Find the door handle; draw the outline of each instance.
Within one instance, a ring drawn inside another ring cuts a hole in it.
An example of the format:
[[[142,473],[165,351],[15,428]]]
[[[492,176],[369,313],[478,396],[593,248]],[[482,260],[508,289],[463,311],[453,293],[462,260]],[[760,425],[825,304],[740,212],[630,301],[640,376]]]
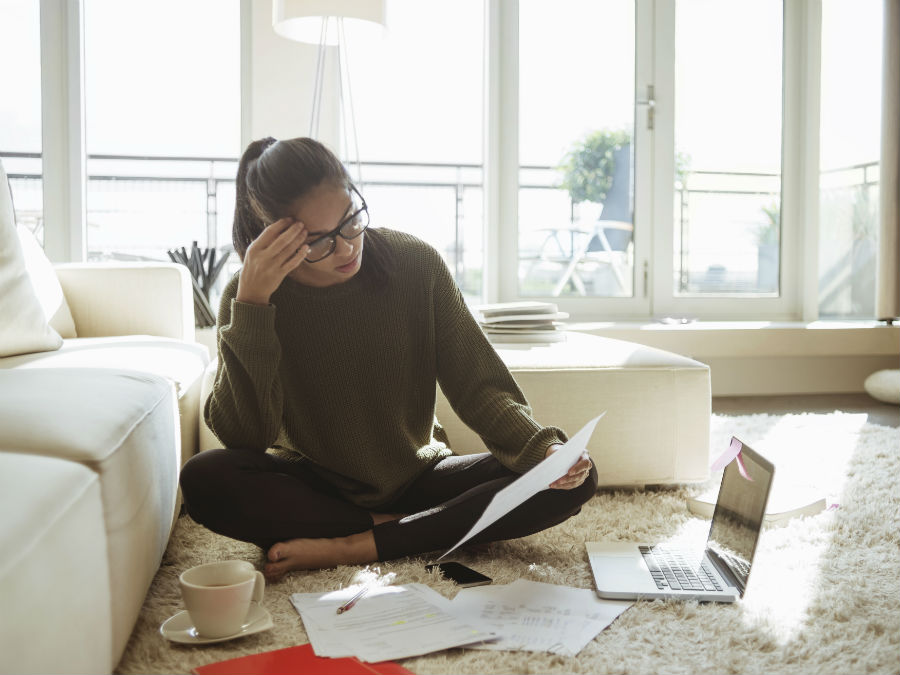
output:
[[[655,97],[655,89],[653,84],[646,86],[646,99],[639,99],[635,100],[635,105],[642,105],[647,106],[647,128],[652,130],[654,127],[655,105],[656,104]]]

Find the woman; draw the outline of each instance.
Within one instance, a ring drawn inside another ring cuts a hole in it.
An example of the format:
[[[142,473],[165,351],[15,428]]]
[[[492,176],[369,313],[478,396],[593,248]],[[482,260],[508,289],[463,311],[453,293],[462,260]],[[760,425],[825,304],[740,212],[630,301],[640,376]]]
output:
[[[449,548],[469,530],[495,494],[565,442],[563,431],[535,423],[521,391],[474,320],[439,253],[412,235],[384,229],[368,229],[368,208],[339,160],[321,144],[305,137],[281,142],[269,138],[250,144],[238,168],[233,240],[244,266],[224,290],[218,320],[218,368],[214,388],[204,407],[207,424],[226,448],[197,454],[182,468],[181,483],[188,514],[213,531],[256,544],[267,550],[266,577],[275,580],[290,570],[372,562]],[[597,474],[586,454],[564,476],[470,540],[474,543],[521,537],[548,528],[574,515],[596,490]],[[482,436],[490,453],[455,456],[434,416],[436,382],[464,422]]]

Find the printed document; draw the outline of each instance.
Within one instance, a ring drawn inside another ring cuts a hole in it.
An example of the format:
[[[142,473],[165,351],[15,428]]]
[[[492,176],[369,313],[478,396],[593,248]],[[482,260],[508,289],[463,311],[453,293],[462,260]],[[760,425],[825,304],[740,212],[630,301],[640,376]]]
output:
[[[630,601],[615,601],[599,599],[593,590],[567,587],[520,579],[508,585],[484,586],[462,589],[450,603],[460,619],[479,622],[498,635],[498,640],[466,646],[475,649],[541,651],[568,656],[575,656],[598,634],[634,603]]]
[[[363,661],[376,662],[406,658],[495,638],[493,634],[480,628],[480,624],[460,620],[455,615],[448,600],[424,584],[409,584],[402,586],[389,586],[373,588],[349,610],[337,615],[337,608],[352,597],[359,587],[354,586],[328,593],[299,593],[291,595],[291,601],[302,618],[309,639],[317,656],[338,657],[355,656]]]
[[[565,475],[585,451],[587,444],[597,423],[607,413],[605,411],[590,421],[559,449],[505,488],[497,492],[479,519],[465,536],[439,558],[441,560],[469,539],[508,513],[534,495],[547,488],[551,483]]]

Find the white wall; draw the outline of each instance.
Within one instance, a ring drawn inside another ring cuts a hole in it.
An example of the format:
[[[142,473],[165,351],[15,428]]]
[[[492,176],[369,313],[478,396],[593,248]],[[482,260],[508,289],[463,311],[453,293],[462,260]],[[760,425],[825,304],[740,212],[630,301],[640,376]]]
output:
[[[268,136],[283,139],[309,135],[309,126],[318,47],[314,45],[292,41],[276,34],[272,27],[272,0],[244,0],[242,11],[249,13],[250,27],[243,35],[242,52],[246,58],[243,87],[249,94],[244,97],[242,114],[245,119],[243,144]],[[327,48],[326,76],[318,138],[336,152],[339,147],[339,106],[337,86],[338,67],[335,48]]]
[[[863,392],[865,378],[875,371],[897,367],[900,362],[900,326],[887,326],[872,322],[822,322],[810,323],[730,322],[703,322],[682,326],[669,326],[658,324],[573,324],[572,328],[585,332],[635,342],[685,355],[710,365],[712,394],[718,396]]]

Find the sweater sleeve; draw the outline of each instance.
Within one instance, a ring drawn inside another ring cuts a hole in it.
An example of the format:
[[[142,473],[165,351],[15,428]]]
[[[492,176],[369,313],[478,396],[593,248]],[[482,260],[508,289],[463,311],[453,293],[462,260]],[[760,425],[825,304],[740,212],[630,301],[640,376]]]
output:
[[[208,426],[225,447],[253,449],[263,451],[275,443],[281,427],[283,398],[278,369],[281,358],[281,348],[275,330],[276,308],[272,305],[261,306],[238,302],[234,297],[237,283],[231,282],[223,294],[218,321],[218,363],[214,386],[205,404],[204,415]]]
[[[486,446],[505,467],[522,474],[543,460],[548,447],[554,443],[564,443],[567,439],[563,431],[554,427],[543,427],[531,417],[531,409],[521,390],[466,306],[463,297],[442,258],[435,252],[437,260],[433,283],[438,382],[448,401],[461,420],[481,437]]]

